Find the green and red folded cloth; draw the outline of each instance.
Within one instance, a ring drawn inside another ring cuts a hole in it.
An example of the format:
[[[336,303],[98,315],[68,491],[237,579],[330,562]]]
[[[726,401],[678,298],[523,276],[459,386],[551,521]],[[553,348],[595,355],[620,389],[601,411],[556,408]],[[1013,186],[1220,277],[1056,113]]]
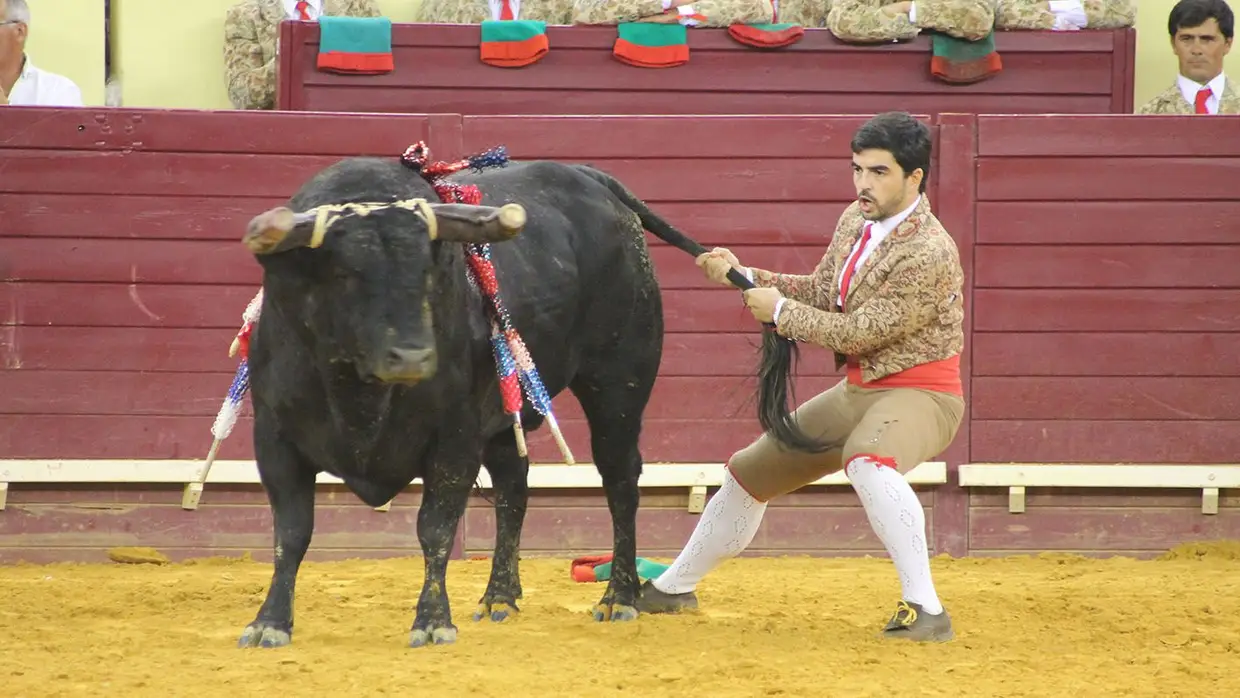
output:
[[[375,75],[391,72],[394,68],[391,46],[391,21],[386,17],[353,17],[324,15],[319,18],[320,33],[319,52],[317,58],[317,66],[321,71],[351,74]]]
[[[606,581],[610,579],[613,555],[608,553],[603,555],[585,556],[574,559],[571,565],[571,578],[578,582],[591,582]],[[653,562],[644,558],[637,557],[637,571],[639,579],[649,579],[657,577],[665,571],[670,565]]]
[[[932,36],[932,48],[931,71],[933,76],[945,82],[956,84],[968,84],[978,82],[998,74],[1002,69],[1002,61],[995,49],[994,32],[981,40],[971,41],[936,32]]]
[[[681,65],[688,61],[687,28],[679,23],[669,24],[627,22],[617,24],[617,38],[613,47],[613,54],[618,60],[637,67],[666,68]],[[535,63],[548,53],[550,47],[545,33],[546,22],[533,20],[484,20],[480,27],[480,59],[485,63],[499,67],[522,67]],[[737,41],[754,47],[771,48],[786,46],[799,40],[805,31],[799,25],[763,23],[729,26],[728,33]]]
[[[678,23],[668,24],[637,22],[617,24],[618,36],[613,49],[613,54],[618,60],[637,67],[654,68],[664,68],[682,65],[689,61],[689,48],[687,44],[687,27]],[[797,25],[786,23],[758,23],[754,24],[733,24],[728,27],[728,33],[734,40],[747,45],[760,48],[776,48],[786,46],[796,42],[804,35],[804,29]]]

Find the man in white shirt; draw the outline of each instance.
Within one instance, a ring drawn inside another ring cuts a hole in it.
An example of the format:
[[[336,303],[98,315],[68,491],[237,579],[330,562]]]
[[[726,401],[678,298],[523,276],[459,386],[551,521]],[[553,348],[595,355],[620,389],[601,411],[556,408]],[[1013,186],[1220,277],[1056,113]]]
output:
[[[78,86],[66,77],[37,68],[25,53],[25,46],[31,19],[30,11],[26,0],[0,0],[0,105],[57,106],[83,107],[82,95]]]
[[[224,26],[224,50],[227,90],[231,102],[236,109],[275,109],[276,51],[279,23],[286,20],[317,21],[320,16],[378,17],[383,16],[375,0],[242,0],[227,10]]]
[[[1225,0],[1180,0],[1169,14],[1168,26],[1172,47],[1178,59],[1179,69],[1176,83],[1138,109],[1139,114],[1215,115],[1222,114],[1240,114],[1240,96],[1235,83],[1224,74],[1223,65],[1225,57],[1230,51],[1234,34],[1234,13]]]

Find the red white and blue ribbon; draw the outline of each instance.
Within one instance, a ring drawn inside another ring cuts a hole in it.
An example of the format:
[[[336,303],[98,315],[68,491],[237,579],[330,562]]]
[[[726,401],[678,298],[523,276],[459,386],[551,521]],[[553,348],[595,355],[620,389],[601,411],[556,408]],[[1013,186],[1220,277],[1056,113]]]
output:
[[[491,326],[490,340],[495,358],[504,411],[512,416],[519,454],[526,457],[527,451],[520,416],[522,405],[522,388],[533,409],[543,416],[567,464],[574,464],[574,459],[554,416],[550,397],[543,384],[529,352],[515,327],[499,292],[497,276],[492,262],[489,243],[466,243],[467,277],[470,284],[478,289],[486,302]],[[402,163],[418,172],[432,185],[443,203],[481,204],[481,190],[475,185],[462,185],[444,181],[445,176],[466,169],[478,171],[507,165],[506,149],[502,146],[471,157],[452,162],[429,162],[429,148],[420,140],[407,149],[401,158]]]

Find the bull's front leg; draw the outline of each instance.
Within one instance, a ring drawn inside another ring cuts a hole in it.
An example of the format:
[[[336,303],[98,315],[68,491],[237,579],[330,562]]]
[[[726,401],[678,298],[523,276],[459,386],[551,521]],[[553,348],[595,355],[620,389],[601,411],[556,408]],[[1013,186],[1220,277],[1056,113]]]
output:
[[[480,459],[476,457],[468,460],[453,460],[454,465],[435,464],[425,478],[424,492],[417,522],[418,536],[424,556],[425,575],[423,588],[418,602],[409,642],[410,647],[419,647],[429,644],[447,644],[456,641],[457,629],[452,620],[449,601],[446,589],[446,574],[449,556],[458,526],[465,509],[471,487],[475,481],[480,467]]]
[[[266,426],[271,419],[266,410],[259,408],[255,416],[255,452],[261,481],[266,491],[273,516],[274,540],[274,569],[267,595],[254,620],[245,628],[238,642],[238,647],[278,647],[290,644],[293,627],[293,603],[297,573],[310,544],[314,525],[315,471],[305,465],[293,446],[277,435],[275,428]]]

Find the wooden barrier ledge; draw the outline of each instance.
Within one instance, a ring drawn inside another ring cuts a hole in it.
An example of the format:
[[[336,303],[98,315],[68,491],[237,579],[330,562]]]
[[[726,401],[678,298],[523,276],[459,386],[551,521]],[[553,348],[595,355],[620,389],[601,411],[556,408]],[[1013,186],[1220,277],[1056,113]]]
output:
[[[1007,487],[1009,491],[1009,513],[1025,512],[1026,487],[1069,488],[1185,488],[1202,490],[1202,514],[1217,515],[1220,489],[1240,488],[1240,465],[1230,464],[1197,465],[1193,464],[1053,464],[1027,463],[970,463],[959,466],[959,483],[961,487]]]
[[[27,460],[0,460],[0,511],[5,509],[9,483],[118,483],[133,484],[176,483],[184,485],[182,509],[197,510],[204,488],[196,480],[203,460],[53,460],[31,459]],[[701,513],[706,503],[706,488],[722,485],[724,465],[720,463],[687,463],[683,464],[646,464],[638,486],[649,488],[689,488],[689,513]],[[529,489],[600,489],[601,479],[592,463],[574,465],[533,465],[529,470]],[[220,484],[261,484],[254,460],[218,460],[213,463],[206,482]],[[905,475],[911,485],[938,485],[946,483],[946,462],[930,461],[918,465]],[[818,479],[806,486],[840,486],[850,484],[842,471]],[[341,479],[321,472],[316,479],[318,484],[341,484]],[[483,489],[491,489],[489,474],[483,469],[479,474],[477,486]],[[375,510],[388,511],[390,501]]]

